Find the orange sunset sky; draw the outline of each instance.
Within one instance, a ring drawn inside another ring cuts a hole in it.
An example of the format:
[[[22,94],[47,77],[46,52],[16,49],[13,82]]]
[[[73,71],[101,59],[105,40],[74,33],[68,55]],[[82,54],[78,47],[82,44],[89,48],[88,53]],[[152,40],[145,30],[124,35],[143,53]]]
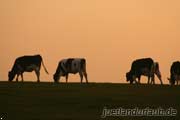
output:
[[[56,69],[59,60],[70,57],[85,57],[87,61],[87,69],[89,80],[89,82],[107,82],[122,83],[126,82],[125,77],[125,73],[129,71],[132,61],[138,58],[151,57],[160,64],[160,70],[162,74],[163,82],[167,83],[167,78],[169,75],[170,66],[174,60],[180,60],[180,6],[180,0],[0,0],[0,59],[0,79],[7,81],[8,77],[7,75],[9,70],[11,69],[15,59],[20,56],[27,55],[41,54],[44,60],[44,62],[50,74],[48,75],[41,68],[41,80],[53,82],[52,77]],[[34,73],[25,73],[24,76],[25,81],[36,81],[36,77]],[[79,75],[71,75],[69,81],[72,82],[79,82]],[[148,82],[144,76],[142,82]],[[156,83],[160,83],[159,82],[156,77]]]

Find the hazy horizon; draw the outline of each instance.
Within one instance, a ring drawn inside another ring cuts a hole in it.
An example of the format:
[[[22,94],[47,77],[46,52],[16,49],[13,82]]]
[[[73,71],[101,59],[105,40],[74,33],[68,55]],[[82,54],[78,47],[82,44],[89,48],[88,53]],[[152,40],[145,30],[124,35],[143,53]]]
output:
[[[0,3],[0,38],[1,42],[0,47],[0,55],[1,59],[0,66],[0,80],[8,80],[8,72],[12,67],[16,58],[25,55],[41,54],[45,64],[50,74],[48,76],[41,67],[41,81],[46,81],[53,82],[52,77],[60,60],[64,58],[75,57],[84,57],[87,61],[87,71],[89,79],[89,82],[105,82],[126,83],[125,73],[129,71],[133,60],[141,58],[150,57],[159,62],[162,75],[163,82],[168,83],[167,78],[169,75],[170,67],[173,61],[180,60],[179,52],[180,36],[180,1],[176,0],[172,1],[166,0],[153,0],[149,1],[143,0],[128,0],[124,1],[114,0],[110,1],[106,0],[92,0],[88,1],[80,0],[28,0],[2,0]],[[36,77],[34,73],[25,73],[24,76],[25,81],[29,80],[36,81]],[[78,73],[77,75],[70,75],[69,82],[79,82],[80,80]],[[147,82],[147,78],[143,78],[142,82]],[[156,77],[156,83],[159,83]]]

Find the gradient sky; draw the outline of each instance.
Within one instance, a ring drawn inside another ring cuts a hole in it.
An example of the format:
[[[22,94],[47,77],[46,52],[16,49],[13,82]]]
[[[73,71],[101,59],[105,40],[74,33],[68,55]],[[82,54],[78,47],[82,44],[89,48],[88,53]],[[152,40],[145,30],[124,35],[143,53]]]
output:
[[[0,65],[0,80],[7,80],[8,71],[11,69],[15,59],[20,56],[26,55],[41,54],[43,58],[50,75],[45,74],[44,70],[41,68],[41,77],[42,81],[52,81],[52,76],[56,69],[59,60],[70,57],[85,57],[87,61],[87,69],[89,78],[89,82],[125,82],[125,73],[130,70],[130,68],[132,61],[138,58],[151,57],[160,63],[160,69],[162,73],[163,81],[167,83],[167,78],[169,75],[170,66],[174,60],[180,60],[180,6],[180,0],[0,0],[0,56],[1,60]],[[36,76],[32,73],[25,73],[23,77],[27,80],[36,81]],[[72,82],[79,82],[79,75],[71,75],[69,81]],[[147,82],[144,76],[142,81]],[[156,79],[156,84],[160,82]]]

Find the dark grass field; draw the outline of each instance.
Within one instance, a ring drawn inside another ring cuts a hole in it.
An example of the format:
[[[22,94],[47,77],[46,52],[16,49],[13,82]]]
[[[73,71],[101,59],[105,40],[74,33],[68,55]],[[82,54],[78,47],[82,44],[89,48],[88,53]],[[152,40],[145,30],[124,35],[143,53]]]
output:
[[[82,84],[78,83],[67,83],[69,84],[61,83],[59,84],[51,83],[19,82],[0,82],[0,112],[3,119],[10,120],[147,120],[180,120],[180,86],[174,86],[172,87],[167,85],[163,86],[159,85],[137,85],[121,84],[99,83]],[[109,108],[119,108],[121,107],[127,109],[134,108],[136,107],[142,109],[149,107],[155,109],[160,107],[166,109],[171,108],[177,109],[178,113],[176,117],[134,117],[128,116],[124,117],[120,116],[112,117],[100,118],[104,107]]]

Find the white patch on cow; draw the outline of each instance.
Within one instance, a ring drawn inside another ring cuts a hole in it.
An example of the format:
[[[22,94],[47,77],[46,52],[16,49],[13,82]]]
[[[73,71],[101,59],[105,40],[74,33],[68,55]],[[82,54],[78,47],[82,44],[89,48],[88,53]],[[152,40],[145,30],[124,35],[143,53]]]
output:
[[[81,71],[81,66],[80,62],[81,64],[81,59],[76,59],[72,61],[71,67],[71,71],[72,73],[76,73],[80,71]]]
[[[76,74],[76,73],[81,71],[81,60],[83,59],[77,58],[73,60],[70,67],[70,69],[69,71],[66,67],[66,64],[68,59],[65,59],[61,60],[61,66],[65,72],[66,70],[67,73],[71,73]],[[61,71],[60,75],[65,76],[62,74],[64,74],[61,70],[60,73]]]
[[[62,61],[61,59],[61,66],[63,69],[63,70],[67,71],[67,69],[65,65],[66,65],[67,59],[63,59]],[[60,71],[59,75],[61,76],[65,76],[64,75],[63,71]]]

